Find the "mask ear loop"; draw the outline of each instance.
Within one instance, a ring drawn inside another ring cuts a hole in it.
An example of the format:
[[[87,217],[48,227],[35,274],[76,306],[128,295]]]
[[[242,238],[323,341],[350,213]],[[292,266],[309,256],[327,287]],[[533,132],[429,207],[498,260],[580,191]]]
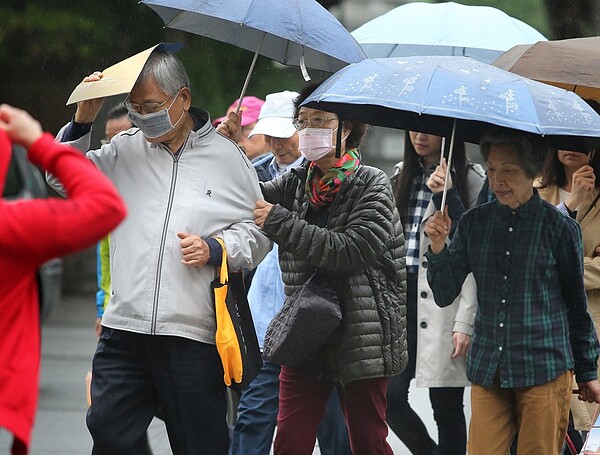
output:
[[[341,119],[338,119],[338,126],[336,136],[336,151],[335,155],[336,159],[341,157],[341,151],[342,133],[343,123]]]

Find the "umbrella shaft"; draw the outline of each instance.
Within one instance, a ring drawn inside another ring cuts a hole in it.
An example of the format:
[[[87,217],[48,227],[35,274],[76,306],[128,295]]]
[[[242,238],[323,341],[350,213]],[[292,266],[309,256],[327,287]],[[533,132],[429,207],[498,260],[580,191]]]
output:
[[[256,50],[251,64],[244,83],[235,112],[236,116],[239,113],[243,99],[245,95],[254,68],[260,51],[263,45],[266,34],[267,33],[263,32],[263,36],[261,42]]]

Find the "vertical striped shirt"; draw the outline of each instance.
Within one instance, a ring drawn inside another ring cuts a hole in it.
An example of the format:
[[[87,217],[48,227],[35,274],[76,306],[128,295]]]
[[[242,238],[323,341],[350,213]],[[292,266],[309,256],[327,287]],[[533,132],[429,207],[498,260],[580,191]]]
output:
[[[587,310],[587,302],[583,281],[583,262],[581,230],[579,224],[540,199],[536,190],[533,197],[522,206],[514,210],[495,201],[476,207],[463,215],[449,247],[437,255],[429,251],[425,254],[429,260],[428,277],[436,303],[441,306],[448,306],[459,293],[465,277],[472,271],[477,283],[478,309],[467,364],[467,376],[472,383],[490,387],[497,373],[502,388],[525,387],[546,383],[568,370],[574,369],[579,382],[595,380],[599,346],[592,320]]]

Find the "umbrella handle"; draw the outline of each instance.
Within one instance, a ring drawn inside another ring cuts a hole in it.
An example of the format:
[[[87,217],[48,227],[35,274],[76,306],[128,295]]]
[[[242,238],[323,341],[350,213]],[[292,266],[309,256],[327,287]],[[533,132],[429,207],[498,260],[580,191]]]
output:
[[[454,119],[450,143],[450,147],[448,156],[446,173],[445,178],[443,191],[441,205],[441,209],[443,212],[445,204],[447,193],[448,178],[450,174],[450,171],[452,162],[453,148],[455,139],[456,125],[456,119]],[[442,149],[442,157],[443,155],[443,147]]]
[[[252,74],[260,51],[264,42],[266,36],[266,32],[263,32],[263,36],[261,41],[258,47],[255,52],[253,59],[246,77],[241,93],[239,97],[238,103],[235,110],[235,114],[238,115],[244,97]]]

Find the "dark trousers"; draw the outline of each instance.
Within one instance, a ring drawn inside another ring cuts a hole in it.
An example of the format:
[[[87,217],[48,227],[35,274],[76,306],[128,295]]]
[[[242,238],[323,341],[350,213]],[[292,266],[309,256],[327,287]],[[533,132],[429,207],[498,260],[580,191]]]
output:
[[[261,370],[255,379],[242,392],[238,409],[238,418],[234,430],[230,451],[230,455],[268,455],[271,449],[279,407],[279,382],[280,366],[265,360]],[[319,443],[319,448],[322,455],[351,455],[348,433],[337,393],[331,393],[324,415],[318,429],[317,436]]]
[[[416,362],[417,340],[417,275],[412,273],[407,275],[407,328],[408,364],[404,371],[398,376],[390,378],[387,394],[387,423],[392,430],[413,454],[422,455],[438,454],[449,455],[464,455],[466,451],[467,435],[463,405],[464,387],[433,388],[428,389],[438,431],[439,446],[435,444],[419,416],[412,409],[408,401],[408,395],[410,383],[415,374]]]
[[[274,450],[275,455],[309,455],[313,453],[318,426],[321,421],[331,394],[336,385],[332,383],[308,377],[301,371],[282,366],[280,376],[279,411],[277,422],[278,429],[275,437]],[[357,455],[392,455],[393,453],[387,441],[388,429],[385,422],[387,378],[374,378],[350,382],[343,387],[336,387],[348,430],[352,454]]]
[[[215,346],[179,337],[146,335],[104,328],[93,361],[93,373],[91,389],[92,403],[87,415],[87,425],[94,442],[92,454],[97,455],[130,455],[147,454],[146,431],[160,404],[161,416],[165,422],[171,447],[174,455],[211,455],[228,454],[228,432],[226,422],[226,399],[221,362]]]

